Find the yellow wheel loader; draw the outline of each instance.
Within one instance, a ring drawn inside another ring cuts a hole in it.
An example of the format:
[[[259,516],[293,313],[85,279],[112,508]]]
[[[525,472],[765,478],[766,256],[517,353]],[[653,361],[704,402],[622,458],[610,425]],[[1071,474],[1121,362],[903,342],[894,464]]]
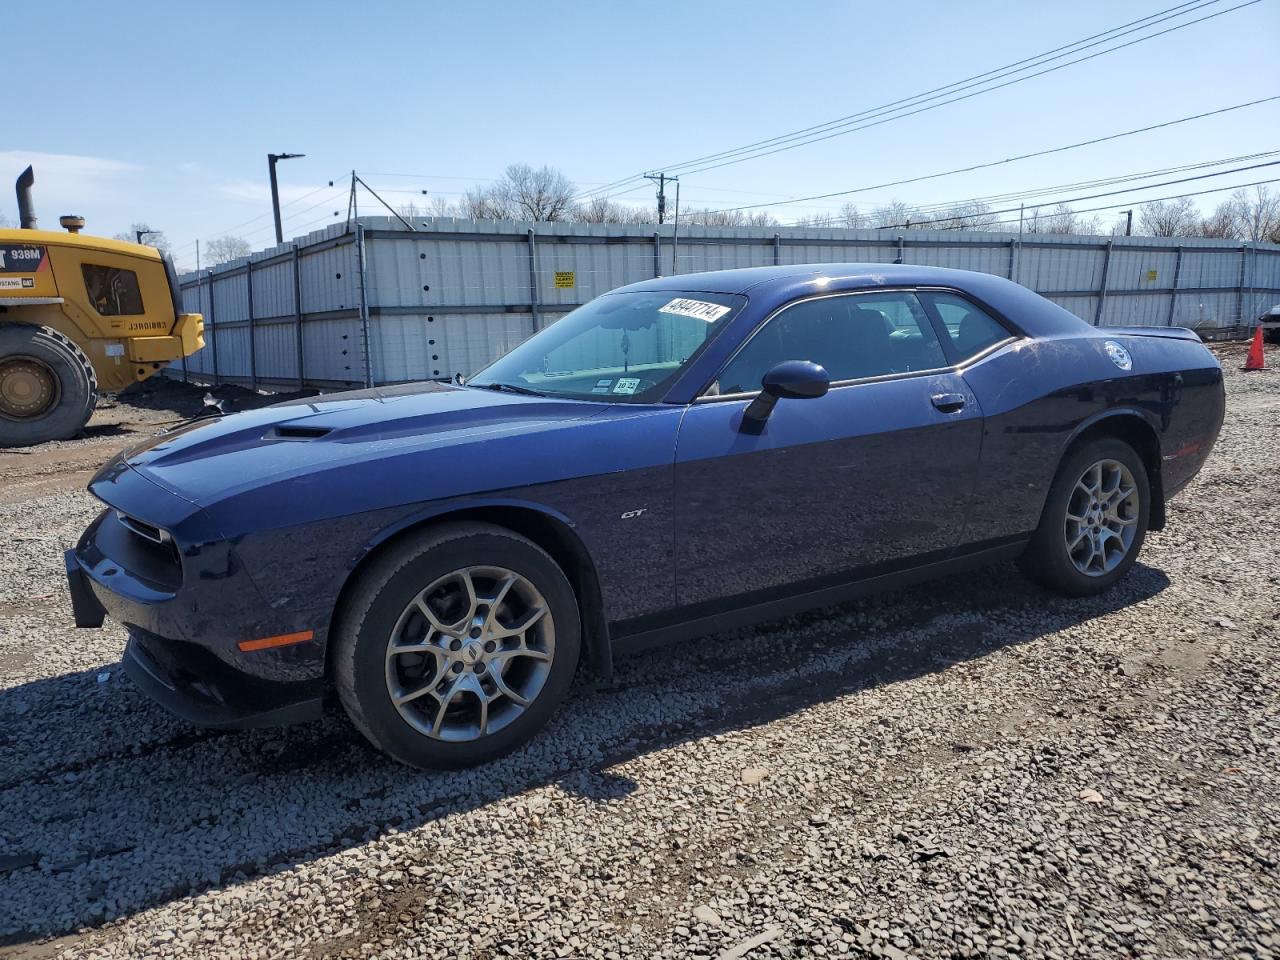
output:
[[[30,166],[16,180],[20,229],[0,229],[0,447],[22,446],[79,435],[94,410],[98,392],[115,392],[153,375],[167,363],[194,353],[203,346],[203,316],[183,312],[176,272],[171,259],[149,246],[80,234],[85,220],[72,215],[59,218],[65,232],[39,231],[30,193],[35,174]]]

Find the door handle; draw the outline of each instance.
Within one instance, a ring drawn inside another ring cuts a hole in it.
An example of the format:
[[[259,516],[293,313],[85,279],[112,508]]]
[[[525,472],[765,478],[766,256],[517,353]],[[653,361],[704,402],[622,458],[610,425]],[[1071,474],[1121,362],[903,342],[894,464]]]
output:
[[[952,413],[957,412],[964,408],[966,401],[965,395],[960,393],[942,393],[931,396],[931,402],[935,408],[944,413]]]

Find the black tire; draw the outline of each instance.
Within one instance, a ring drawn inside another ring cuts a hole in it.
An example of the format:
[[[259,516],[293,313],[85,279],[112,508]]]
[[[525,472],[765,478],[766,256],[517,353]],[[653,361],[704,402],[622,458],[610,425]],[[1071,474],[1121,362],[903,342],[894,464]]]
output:
[[[399,540],[374,559],[351,589],[335,620],[331,666],[338,697],[354,725],[374,746],[404,764],[423,769],[458,769],[484,763],[509,753],[530,739],[544,726],[569,691],[581,650],[581,627],[578,604],[568,578],[552,558],[533,542],[499,526],[480,523],[452,523],[429,529],[423,536]],[[465,567],[500,566],[526,579],[541,595],[554,625],[554,655],[541,689],[523,711],[499,730],[473,740],[450,742],[436,739],[409,724],[392,701],[387,678],[387,646],[402,613],[419,593],[437,580]]]
[[[1140,553],[1149,521],[1151,494],[1150,480],[1142,459],[1130,445],[1116,438],[1101,438],[1081,444],[1067,453],[1049,491],[1039,525],[1019,563],[1024,573],[1043,587],[1068,596],[1088,596],[1106,591],[1128,573]],[[1091,575],[1078,569],[1069,552],[1065,534],[1068,507],[1078,481],[1092,465],[1105,460],[1117,461],[1128,469],[1135,482],[1138,501],[1133,539],[1122,559],[1108,572]]]
[[[1264,342],[1271,345],[1280,345],[1280,328],[1269,329],[1264,330]]]
[[[61,333],[48,327],[17,323],[2,323],[0,327],[0,377],[27,372],[26,382],[31,383],[30,371],[35,369],[37,379],[49,378],[53,389],[45,406],[18,410],[22,397],[7,399],[0,393],[0,447],[27,446],[53,440],[70,439],[80,434],[97,404],[97,377],[90,360],[74,342]]]

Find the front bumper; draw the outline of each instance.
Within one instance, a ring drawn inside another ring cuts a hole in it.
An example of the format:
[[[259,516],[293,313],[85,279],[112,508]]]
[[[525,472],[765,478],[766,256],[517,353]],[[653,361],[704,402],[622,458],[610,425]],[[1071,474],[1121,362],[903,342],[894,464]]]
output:
[[[176,716],[198,726],[227,729],[282,726],[319,719],[322,708],[322,697],[314,684],[281,684],[268,682],[229,670],[214,658],[201,654],[200,648],[154,636],[138,629],[132,629],[122,662],[127,674],[142,691]]]
[[[255,651],[241,650],[239,642],[315,627],[289,608],[267,604],[230,543],[219,535],[202,511],[117,462],[95,479],[92,490],[115,504],[90,525],[75,548],[63,556],[76,626],[96,627],[107,617],[126,628],[130,638],[123,665],[138,686],[172,712],[193,723],[219,728],[277,725],[318,718],[325,689],[323,637],[285,647]]]
[[[120,619],[130,633],[123,661],[124,670],[141,690],[176,716],[199,726],[235,729],[286,725],[320,718],[324,688],[319,680],[284,681],[267,679],[235,669],[198,644],[163,638],[128,621],[142,618],[129,615],[129,602],[97,583],[84,569],[74,550],[67,550],[64,556],[74,618],[77,627],[101,627],[108,612],[104,599],[113,606],[113,619]]]

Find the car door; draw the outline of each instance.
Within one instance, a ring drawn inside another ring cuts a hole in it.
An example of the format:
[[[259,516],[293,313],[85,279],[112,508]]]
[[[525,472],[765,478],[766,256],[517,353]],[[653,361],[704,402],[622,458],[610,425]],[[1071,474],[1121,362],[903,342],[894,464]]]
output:
[[[964,509],[976,480],[982,425],[976,397],[958,374],[950,370],[933,325],[912,291],[876,291],[812,297],[790,304],[761,325],[683,417],[677,440],[675,474],[676,590],[679,605],[707,604],[751,592],[812,588],[944,557],[955,548],[964,524]],[[780,400],[761,430],[743,429],[743,413],[770,366],[794,358],[821,363],[832,379],[831,389],[820,398]]]

